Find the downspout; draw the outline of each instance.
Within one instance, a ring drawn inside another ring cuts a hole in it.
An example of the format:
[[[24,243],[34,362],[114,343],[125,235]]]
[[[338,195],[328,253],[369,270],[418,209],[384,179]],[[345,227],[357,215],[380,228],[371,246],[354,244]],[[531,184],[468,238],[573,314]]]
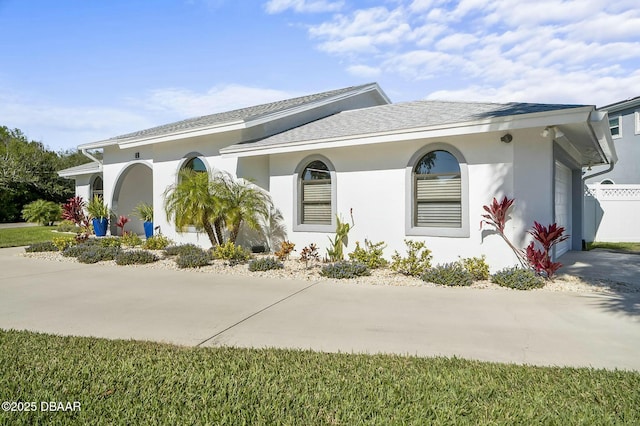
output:
[[[598,135],[592,122],[596,122],[601,130],[602,123],[608,123],[608,116],[607,112],[596,111],[591,111],[590,115],[588,125],[595,140],[599,142],[595,146],[604,159],[608,159],[609,168],[589,175],[583,176],[582,181],[585,185],[586,180],[595,177],[605,174],[613,170],[618,159],[614,148],[611,144],[611,152],[609,156],[606,155],[602,146],[600,146]],[[612,144],[608,126],[604,131],[603,135],[601,131],[601,136],[602,136]],[[597,118],[593,116],[597,114]]]
[[[85,156],[90,159],[94,162],[98,163],[98,164],[102,165],[102,161],[98,159],[88,152],[87,149],[81,149],[81,153]]]

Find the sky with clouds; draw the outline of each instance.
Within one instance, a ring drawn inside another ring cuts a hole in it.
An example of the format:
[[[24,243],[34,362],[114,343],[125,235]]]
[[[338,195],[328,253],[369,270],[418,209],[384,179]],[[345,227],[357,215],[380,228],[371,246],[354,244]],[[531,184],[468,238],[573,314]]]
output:
[[[604,105],[640,95],[640,9],[636,0],[459,0],[368,0],[346,1],[320,0],[101,0],[0,0],[0,125],[21,129],[30,139],[39,140],[53,150],[73,149],[80,144],[187,118],[328,90],[377,81],[394,102],[427,99],[506,102],[513,101]]]

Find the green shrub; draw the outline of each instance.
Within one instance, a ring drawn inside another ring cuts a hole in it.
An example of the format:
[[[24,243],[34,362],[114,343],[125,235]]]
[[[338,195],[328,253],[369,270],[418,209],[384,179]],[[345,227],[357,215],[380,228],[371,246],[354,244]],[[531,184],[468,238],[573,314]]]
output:
[[[24,206],[22,210],[22,216],[26,221],[43,225],[53,225],[53,222],[61,219],[62,209],[60,205],[51,201],[39,199]]]
[[[404,240],[407,247],[407,257],[402,257],[396,250],[392,258],[391,269],[405,275],[418,277],[425,273],[431,266],[430,262],[432,257],[431,255],[431,251],[425,247],[425,243],[411,240]]]
[[[142,239],[136,234],[132,232],[124,232],[124,233],[120,240],[121,240],[122,245],[129,247],[134,247],[142,245]]]
[[[72,221],[68,220],[64,220],[57,225],[56,230],[59,232],[75,232],[79,231],[80,228],[73,223]]]
[[[356,246],[353,252],[349,254],[349,258],[353,261],[359,262],[365,264],[368,268],[373,269],[381,268],[387,266],[388,262],[387,260],[383,258],[383,251],[386,246],[383,241],[376,243],[371,243],[369,240],[365,239],[365,248],[361,248],[358,241],[356,242]]]
[[[534,271],[517,267],[512,267],[510,268],[506,268],[493,274],[491,277],[492,282],[501,286],[521,290],[527,290],[537,288],[542,288],[545,284],[544,279],[536,275]]]
[[[171,240],[163,235],[155,235],[146,239],[144,243],[142,244],[142,248],[149,250],[162,250],[171,244]]]
[[[120,251],[119,247],[112,246],[106,247],[99,245],[91,245],[77,255],[77,260],[82,263],[93,264],[101,261],[105,261],[114,260]]]
[[[249,262],[248,269],[253,272],[260,271],[265,271],[277,269],[283,269],[284,267],[283,263],[279,261],[273,257],[266,257],[260,258]]]
[[[463,268],[471,274],[474,280],[489,280],[489,267],[486,261],[486,256],[482,255],[480,258],[476,257],[459,259],[459,262]]]
[[[225,244],[216,246],[211,250],[212,257],[215,259],[220,259],[229,261],[231,265],[232,264],[244,263],[250,258],[251,254],[247,250],[240,246],[235,244],[229,240]]]
[[[115,237],[103,237],[96,239],[99,241],[99,245],[102,247],[113,247],[120,248],[121,246],[121,241],[119,238]]]
[[[365,264],[359,262],[345,261],[340,261],[324,266],[319,274],[324,277],[338,279],[356,278],[362,276],[366,276],[370,275],[370,271]]]
[[[449,263],[447,264],[439,265],[426,271],[421,277],[424,281],[447,286],[470,286],[473,282],[473,275],[465,269],[460,263]]]
[[[25,252],[31,253],[42,252],[51,252],[58,251],[58,248],[50,241],[46,241],[48,242],[41,242],[32,244],[29,246],[25,248]]]
[[[159,259],[154,254],[148,251],[144,250],[133,250],[131,251],[122,251],[118,253],[115,259],[117,265],[121,265],[144,264],[152,263],[157,261]]]
[[[179,245],[169,246],[164,249],[165,256],[176,256],[186,254],[194,251],[199,252],[203,250],[201,248],[193,244],[183,244]]]
[[[62,236],[58,237],[54,237],[52,241],[54,245],[58,250],[59,251],[63,251],[67,248],[71,246],[76,245],[77,243],[75,236]]]
[[[196,268],[206,266],[210,264],[211,259],[210,254],[201,249],[197,251],[194,250],[184,253],[178,256],[175,261],[179,268]]]

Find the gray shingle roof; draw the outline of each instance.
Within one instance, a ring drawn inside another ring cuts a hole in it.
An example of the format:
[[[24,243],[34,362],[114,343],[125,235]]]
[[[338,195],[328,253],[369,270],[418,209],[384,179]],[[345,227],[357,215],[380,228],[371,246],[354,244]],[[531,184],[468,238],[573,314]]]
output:
[[[171,134],[182,131],[195,130],[211,126],[240,121],[248,121],[262,117],[271,114],[285,111],[292,108],[315,102],[317,102],[371,86],[375,86],[375,82],[363,85],[348,87],[274,102],[245,108],[188,119],[139,131],[117,136],[103,141],[116,143],[132,139],[160,136]]]
[[[84,164],[61,170],[57,172],[59,176],[63,177],[74,176],[78,175],[96,173],[101,171],[101,165],[95,162],[89,162]]]
[[[261,140],[236,144],[223,149],[221,152],[233,152],[237,150],[268,147],[268,146],[317,140],[405,130],[457,123],[468,122],[492,118],[582,107],[582,105],[515,103],[498,104],[492,103],[436,101],[415,101],[413,102],[399,103],[346,111],[327,117]]]

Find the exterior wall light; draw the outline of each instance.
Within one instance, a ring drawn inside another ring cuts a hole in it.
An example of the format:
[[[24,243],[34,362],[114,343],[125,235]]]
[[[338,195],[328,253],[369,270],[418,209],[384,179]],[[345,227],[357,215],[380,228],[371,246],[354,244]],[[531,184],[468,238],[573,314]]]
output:
[[[509,143],[513,140],[513,136],[509,133],[506,134],[499,138],[504,143]]]

